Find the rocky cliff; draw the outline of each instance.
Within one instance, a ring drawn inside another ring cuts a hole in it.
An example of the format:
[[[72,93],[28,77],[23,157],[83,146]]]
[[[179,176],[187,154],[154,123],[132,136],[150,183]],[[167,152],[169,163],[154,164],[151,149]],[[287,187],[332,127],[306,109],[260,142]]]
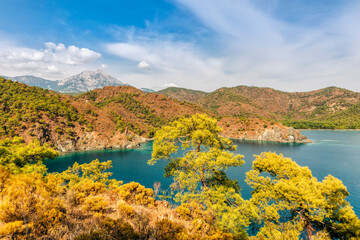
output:
[[[312,141],[303,135],[297,130],[296,130],[291,127],[287,127],[279,123],[271,121],[261,120],[257,118],[251,118],[240,120],[235,118],[229,117],[224,117],[219,121],[219,125],[224,129],[223,135],[229,138],[236,139],[254,141],[264,141],[284,143],[309,143]]]

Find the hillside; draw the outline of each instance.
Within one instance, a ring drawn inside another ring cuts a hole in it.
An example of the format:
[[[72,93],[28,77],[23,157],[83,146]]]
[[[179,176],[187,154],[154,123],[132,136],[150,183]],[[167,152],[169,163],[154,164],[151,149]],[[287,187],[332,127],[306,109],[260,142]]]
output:
[[[174,118],[184,115],[189,115],[199,112],[204,112],[200,108],[189,103],[185,103],[154,93],[144,93],[140,90],[127,86],[114,87],[110,86],[100,90],[91,91],[76,97],[61,94],[36,87],[32,87],[10,80],[0,79],[0,106],[1,110],[0,115],[0,137],[4,138],[8,136],[22,136],[27,142],[33,138],[37,138],[44,142],[52,143],[62,152],[93,149],[130,147],[147,137],[151,137],[155,129]]]
[[[128,86],[109,86],[102,89],[98,89],[76,96],[64,95],[37,87],[33,87],[9,80],[0,79],[0,139],[10,136],[21,136],[28,142],[35,138],[39,139],[42,143],[50,143],[62,152],[110,148],[118,148],[133,147],[151,137],[158,128],[176,118],[197,113],[206,113],[216,118],[213,113],[189,102],[183,102],[155,93],[145,93],[138,89]],[[238,118],[231,118],[227,121],[222,119],[218,122],[225,130],[225,135],[235,138],[254,140],[264,140],[263,132],[272,132],[265,141],[292,142],[302,142],[306,139],[289,128],[277,123],[266,123],[262,120],[250,121]]]
[[[159,92],[167,96],[173,97],[177,99],[184,100],[195,103],[219,115],[234,116],[259,117],[277,120],[294,127],[299,127],[299,122],[308,122],[315,123],[305,125],[310,128],[354,128],[360,124],[356,114],[358,107],[356,107],[360,100],[360,93],[336,87],[330,87],[314,91],[306,92],[284,92],[269,88],[239,86],[231,88],[222,88],[210,93],[197,94],[196,91],[172,88],[163,90]],[[337,123],[332,125],[331,122],[336,120]],[[352,124],[347,124],[351,118]],[[354,108],[346,112],[343,111]]]
[[[205,92],[194,90],[182,88],[173,87],[169,87],[169,88],[164,89],[157,92],[159,93],[172,98],[177,99],[181,101],[187,101],[195,103],[199,103],[197,102],[208,94]]]

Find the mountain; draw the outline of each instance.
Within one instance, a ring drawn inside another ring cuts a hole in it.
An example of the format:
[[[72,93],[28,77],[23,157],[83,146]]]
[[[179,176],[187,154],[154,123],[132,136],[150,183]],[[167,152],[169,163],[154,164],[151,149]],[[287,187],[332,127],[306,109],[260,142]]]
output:
[[[75,75],[63,80],[54,81],[30,75],[11,77],[3,77],[5,78],[24,83],[30,86],[35,86],[47,89],[64,93],[72,93],[85,92],[99,88],[102,88],[106,86],[118,86],[127,85],[106,73],[101,70],[94,71],[85,71],[79,74]]]
[[[250,119],[244,119],[231,117],[222,118],[199,106],[188,102],[184,102],[155,93],[145,93],[140,90],[130,86],[108,86],[101,89],[96,89],[77,96],[71,96],[9,80],[0,78],[0,139],[16,136],[21,136],[28,142],[35,138],[39,139],[42,143],[50,143],[59,151],[64,152],[110,148],[118,148],[133,147],[140,142],[152,137],[157,129],[173,120],[183,116],[192,115],[198,113],[206,113],[211,116],[221,118],[219,124],[224,130],[224,136],[248,140],[256,140],[286,142],[305,142],[309,140],[297,131],[273,121],[261,120],[256,118]]]
[[[60,89],[59,92],[85,92],[100,88],[107,86],[121,86],[125,84],[99,69],[95,71],[85,71],[81,73],[59,81],[58,85]]]
[[[356,117],[351,117],[351,124],[346,124],[352,113],[348,114],[338,114],[344,111],[360,102],[360,93],[355,92],[345,89],[334,87],[330,87],[314,91],[306,92],[286,92],[268,88],[241,86],[229,88],[221,88],[209,93],[200,92],[186,89],[176,88],[171,88],[159,91],[159,93],[184,101],[185,100],[199,105],[219,115],[229,116],[261,117],[281,121],[290,126],[299,127],[301,122],[303,127],[310,128],[355,128],[360,128],[360,120],[356,120]],[[338,120],[338,124],[331,124],[334,118]]]
[[[155,93],[156,91],[152,89],[148,88],[140,88],[141,91],[148,93]]]
[[[24,83],[30,86],[35,86],[40,87],[46,89],[57,91],[59,89],[58,82],[59,81],[53,81],[38,77],[30,75],[26,75],[24,76],[20,76],[9,78],[11,79],[18,82]]]

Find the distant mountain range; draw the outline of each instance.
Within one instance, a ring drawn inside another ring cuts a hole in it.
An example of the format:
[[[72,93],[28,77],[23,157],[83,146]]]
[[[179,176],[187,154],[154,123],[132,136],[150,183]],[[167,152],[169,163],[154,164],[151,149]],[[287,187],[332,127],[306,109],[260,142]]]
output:
[[[243,117],[247,118],[252,117],[279,121],[286,125],[296,128],[335,129],[360,129],[360,93],[336,87],[330,87],[313,91],[305,92],[285,92],[269,88],[242,86],[227,88],[221,88],[209,93],[195,90],[180,88],[169,88],[156,92],[158,93],[182,101],[186,101],[200,106],[218,116]],[[57,81],[53,81],[33,76],[23,76],[11,77],[11,79],[31,86],[35,86],[56,91],[62,93],[76,93],[87,92],[96,89],[101,89],[107,86],[118,86],[129,85],[122,82],[100,70],[94,71],[86,71],[63,80]],[[142,87],[141,92],[152,93],[156,91]]]
[[[8,77],[4,76],[5,78],[24,83],[30,86],[35,86],[64,93],[87,92],[96,89],[102,88],[106,86],[118,86],[129,85],[122,82],[106,73],[101,70],[94,71],[85,71],[79,74],[70,77],[66,79],[62,80],[53,81],[38,77],[29,75],[24,76]]]
[[[280,121],[287,125],[297,128],[352,129],[360,129],[360,93],[336,87],[330,87],[318,90],[306,92],[285,92],[269,88],[242,86],[227,88],[221,88],[209,93],[181,88],[168,88],[157,92],[167,96],[183,101],[187,101],[201,106],[220,116],[258,117]]]

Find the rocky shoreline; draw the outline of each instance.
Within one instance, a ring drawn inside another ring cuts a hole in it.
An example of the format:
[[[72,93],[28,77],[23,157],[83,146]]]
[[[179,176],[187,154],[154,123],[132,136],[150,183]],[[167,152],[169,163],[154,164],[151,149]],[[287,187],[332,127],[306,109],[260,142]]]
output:
[[[145,143],[152,140],[152,139],[139,136],[133,135],[131,140],[121,140],[116,142],[112,142],[111,139],[105,139],[98,136],[94,136],[93,132],[90,139],[89,136],[83,136],[78,139],[78,141],[71,141],[68,139],[54,143],[56,149],[61,153],[67,153],[76,152],[97,150],[114,149],[130,149],[139,147],[143,143]],[[251,134],[247,135],[245,132],[243,135],[235,136],[228,134],[224,134],[224,136],[235,140],[252,141],[263,142],[286,143],[311,143],[312,141],[298,131],[290,127],[282,128],[276,126],[271,129],[267,129],[260,134]],[[81,140],[87,138],[89,141],[85,144],[81,144]]]
[[[130,149],[139,147],[142,143],[146,143],[150,139],[139,136],[134,135],[131,140],[123,139],[115,142],[108,139],[94,138],[93,141],[89,141],[84,144],[78,141],[77,142],[68,140],[62,141],[57,142],[54,144],[56,149],[61,153],[66,153],[97,150],[114,149]]]
[[[296,130],[291,127],[285,128],[281,128],[276,126],[273,128],[264,130],[261,134],[257,134],[254,136],[247,136],[245,135],[236,139],[248,141],[260,141],[269,142],[288,143],[311,143],[312,141],[305,136],[301,134],[298,130]]]

